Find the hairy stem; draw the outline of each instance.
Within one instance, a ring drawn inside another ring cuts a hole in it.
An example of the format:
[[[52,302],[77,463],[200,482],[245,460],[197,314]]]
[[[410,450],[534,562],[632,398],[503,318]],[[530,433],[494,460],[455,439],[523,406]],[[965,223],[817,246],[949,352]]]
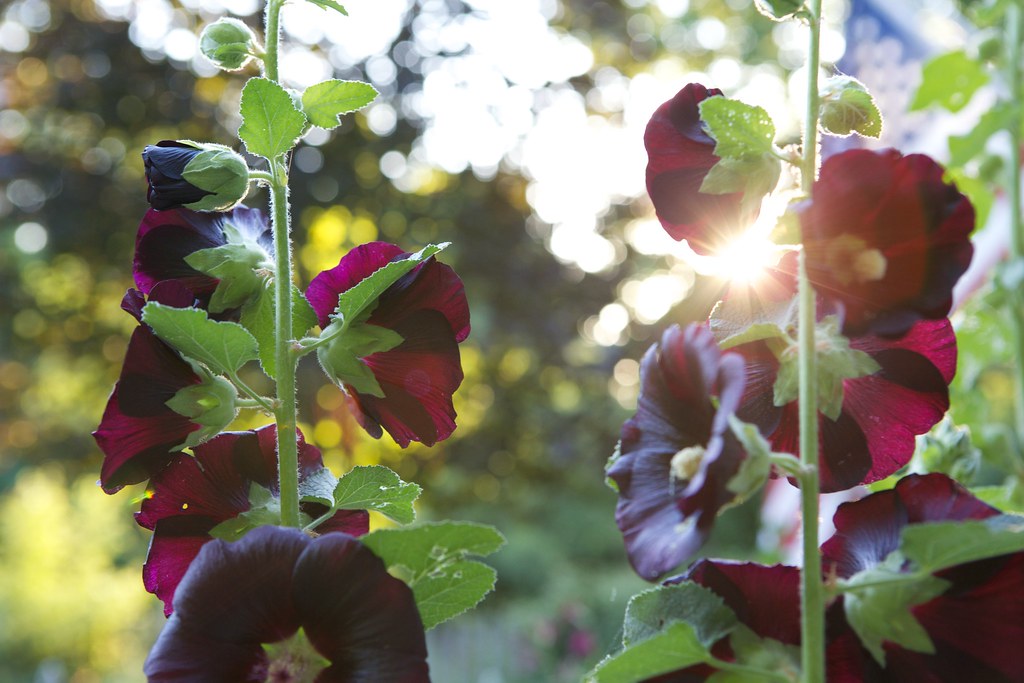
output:
[[[819,501],[819,452],[815,328],[816,324],[815,295],[807,274],[805,252],[801,251],[799,261],[799,375],[800,453],[805,472],[800,479],[803,565],[801,575],[802,679],[804,683],[825,683],[824,592],[818,543]],[[801,170],[801,190],[809,198],[817,172],[817,156],[819,109],[818,80],[822,0],[810,0],[807,4],[809,35],[807,59],[807,102]]]
[[[1011,138],[1009,158],[1009,172],[1007,194],[1010,207],[1011,257],[1014,262],[1024,261],[1024,229],[1021,212],[1021,158],[1020,147],[1022,143],[1021,126],[1022,126],[1020,105],[1022,95],[1021,42],[1024,38],[1022,26],[1024,11],[1021,0],[1016,0],[1007,6],[1006,29],[1007,60],[1006,75],[1009,89],[1008,98],[1014,112],[1007,127]],[[1017,362],[1016,366],[1015,399],[1016,432],[1018,445],[1024,442],[1024,364]],[[1019,290],[1012,293],[1012,306],[1017,358],[1024,358],[1024,295]],[[1018,470],[1024,469],[1017,457]]]
[[[267,78],[273,81],[278,81],[278,57],[280,38],[280,12],[285,0],[268,0],[265,12],[265,45],[263,61],[264,73]]]

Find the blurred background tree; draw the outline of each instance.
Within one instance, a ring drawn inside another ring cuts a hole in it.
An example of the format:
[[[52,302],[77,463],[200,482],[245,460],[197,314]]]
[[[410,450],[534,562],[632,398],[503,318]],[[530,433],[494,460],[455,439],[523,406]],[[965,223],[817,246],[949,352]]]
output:
[[[452,517],[496,524],[511,542],[494,560],[499,588],[477,612],[431,632],[432,667],[436,681],[574,681],[615,642],[624,604],[643,584],[630,572],[613,518],[615,496],[603,483],[603,466],[637,397],[639,357],[666,325],[705,318],[724,281],[697,273],[657,224],[644,193],[643,128],[654,109],[692,79],[767,108],[787,136],[798,131],[788,71],[799,66],[802,43],[791,25],[774,25],[757,16],[748,0],[350,0],[348,19],[296,1],[285,8],[283,77],[300,88],[332,76],[370,80],[382,93],[377,102],[330,133],[314,129],[293,157],[296,244],[303,284],[356,244],[380,238],[413,250],[428,242],[453,241],[443,257],[465,280],[474,331],[462,348],[466,379],[456,398],[459,427],[453,438],[432,449],[366,438],[312,361],[301,366],[302,428],[335,470],[380,462],[424,486],[420,518]],[[0,495],[0,680],[137,681],[145,653],[162,623],[159,603],[143,591],[140,569],[148,538],[128,517],[142,486],[108,499],[95,484],[102,456],[88,434],[97,424],[135,322],[118,307],[130,279],[135,229],[146,208],[141,149],[161,139],[186,138],[234,144],[242,76],[219,73],[199,56],[195,39],[204,24],[227,13],[259,27],[259,0],[13,0],[0,10]],[[720,556],[755,556],[760,499],[729,512],[706,550]],[[833,2],[825,42],[826,62],[842,56],[844,2]]]

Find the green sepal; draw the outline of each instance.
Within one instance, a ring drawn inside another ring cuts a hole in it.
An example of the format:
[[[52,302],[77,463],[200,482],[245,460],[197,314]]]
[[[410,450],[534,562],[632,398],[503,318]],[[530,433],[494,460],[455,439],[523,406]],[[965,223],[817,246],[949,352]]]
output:
[[[450,243],[446,242],[435,245],[431,244],[401,260],[393,261],[383,266],[353,287],[340,294],[338,307],[335,314],[348,324],[358,321],[363,313],[375,305],[380,296],[391,286],[416,267],[447,247]]]
[[[227,243],[223,245],[196,251],[185,257],[186,263],[193,268],[219,280],[210,300],[209,311],[215,313],[242,306],[263,289],[263,285],[268,277],[268,269],[272,270],[273,264],[268,261],[269,257],[261,246],[247,241],[237,228],[229,223],[224,226],[224,232]]]
[[[211,537],[233,542],[238,540],[249,531],[260,526],[275,526],[281,524],[280,499],[276,497],[266,488],[252,481],[248,493],[249,509],[230,519],[224,521],[215,526],[210,532]],[[300,524],[305,524],[309,522],[308,514],[300,513]]]
[[[783,21],[789,19],[804,9],[804,4],[803,0],[755,0],[755,6],[758,12],[764,16],[775,21]]]
[[[190,160],[182,172],[183,179],[195,187],[211,193],[197,201],[182,205],[189,209],[199,211],[226,212],[240,203],[247,195],[249,184],[249,166],[242,157],[228,147],[206,143],[201,143],[202,151]]]
[[[714,308],[709,318],[709,326],[721,350],[726,350],[744,344],[756,341],[766,341],[776,354],[791,345],[796,329],[798,314],[797,299],[791,298],[780,301],[763,300],[758,297],[747,297],[737,296],[720,301]]]
[[[841,334],[838,317],[828,316],[817,325],[815,332],[817,380],[817,409],[834,422],[841,413],[844,391],[844,380],[872,375],[882,367],[866,352],[850,348],[848,339]],[[798,355],[793,348],[779,355],[779,367],[774,387],[774,405],[781,407],[797,399],[799,395],[799,368]]]
[[[772,154],[766,153],[758,157],[749,159],[740,159],[722,158],[711,168],[701,184],[700,192],[710,194],[727,194],[743,192],[746,197],[759,200],[775,188],[781,174],[781,161]]]
[[[884,641],[888,641],[910,650],[930,654],[935,652],[934,646],[927,632],[910,611],[912,607],[937,597],[950,586],[949,582],[930,575],[919,576],[901,571],[905,558],[898,552],[893,552],[881,563],[839,582],[839,587],[844,593],[844,607],[848,622],[871,655],[883,667],[885,663]]]
[[[820,125],[826,132],[841,137],[846,137],[854,133],[867,137],[878,138],[882,130],[882,116],[872,96],[863,83],[850,76],[835,76],[826,80],[820,92]]]
[[[219,376],[206,376],[202,383],[185,387],[176,392],[165,404],[175,412],[186,417],[195,424],[200,425],[201,429],[190,432],[183,443],[177,446],[173,450],[196,446],[220,433],[234,420],[238,413],[236,404],[237,390],[230,382]]]
[[[904,556],[915,563],[922,571],[932,573],[970,562],[1024,551],[1024,517],[1004,514],[981,520],[934,522],[907,525],[902,531],[900,549]]]
[[[412,590],[425,628],[429,629],[474,607],[493,589],[497,575],[492,568],[469,558],[469,556],[488,556],[505,544],[505,537],[493,527],[465,522],[438,522],[415,527],[377,530],[361,538],[362,542],[381,558],[391,571],[400,575]]]
[[[739,504],[761,489],[767,481],[771,473],[773,452],[769,443],[761,434],[756,426],[742,421],[733,414],[729,418],[731,431],[744,448],[748,456],[741,462],[738,472],[730,478],[726,485],[727,490],[737,495],[732,504]]]
[[[934,472],[941,472],[961,482],[970,482],[981,466],[981,451],[973,444],[969,427],[956,425],[948,414],[927,433],[918,437],[912,467],[915,471]]]
[[[156,335],[184,355],[204,364],[215,373],[231,375],[247,362],[257,358],[257,340],[243,327],[235,323],[209,320],[206,310],[194,308],[178,309],[151,301],[146,304],[142,312],[142,321],[151,327]]]
[[[927,62],[922,69],[922,81],[910,106],[910,110],[921,110],[933,105],[938,105],[954,113],[963,109],[971,100],[975,92],[989,82],[989,76],[984,65],[961,50],[940,55]]]
[[[249,27],[238,19],[226,17],[206,26],[201,33],[199,43],[200,50],[215,66],[228,71],[234,71],[245,67],[258,52],[258,42],[255,35]]]
[[[309,2],[322,8],[336,11],[345,16],[348,16],[347,10],[335,0],[306,0]]]
[[[700,118],[707,128],[708,133],[716,142],[714,153],[723,159],[756,160],[767,154],[772,154],[774,149],[775,125],[765,109],[755,105],[750,105],[737,100],[718,96],[705,99],[699,104]]]
[[[348,384],[358,392],[384,398],[384,393],[372,371],[361,359],[376,353],[388,351],[400,345],[404,340],[398,333],[380,326],[363,323],[356,323],[324,345],[318,348],[317,353],[321,366],[330,379],[339,385]],[[324,330],[324,337],[333,335],[345,325],[341,320],[337,320]]]
[[[243,88],[241,100],[241,113],[243,121],[238,133],[249,152],[272,160],[292,149],[309,126],[306,117],[296,106],[292,96],[279,83],[261,77],[250,79]]]
[[[730,636],[730,644],[737,662],[749,668],[777,674],[791,681],[799,681],[801,669],[801,652],[798,646],[786,644],[774,639],[758,636],[753,630],[742,624],[738,624]],[[739,672],[719,671],[708,679],[708,683],[746,683],[752,679],[749,673]]]
[[[357,466],[338,480],[333,492],[332,508],[337,509],[362,509],[376,511],[401,524],[408,524],[414,521],[416,514],[414,504],[423,490],[418,484],[403,481],[396,473],[384,466],[374,466]]]
[[[326,129],[332,129],[340,125],[340,115],[356,111],[370,104],[378,96],[378,91],[366,82],[332,79],[313,85],[306,89],[301,98],[303,111],[313,125]]]

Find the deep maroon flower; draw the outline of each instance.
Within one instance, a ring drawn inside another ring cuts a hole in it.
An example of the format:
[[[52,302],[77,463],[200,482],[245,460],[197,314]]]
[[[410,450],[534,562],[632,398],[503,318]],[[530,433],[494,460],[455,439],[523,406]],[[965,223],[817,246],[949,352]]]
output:
[[[177,454],[173,452],[202,427],[188,417],[173,410],[167,404],[178,392],[188,387],[199,387],[204,381],[173,349],[157,338],[148,326],[141,324],[131,335],[120,377],[108,401],[99,426],[92,434],[105,456],[101,472],[101,485],[107,493],[115,493],[126,485],[144,481],[167,464]],[[167,282],[153,289],[151,300],[173,306],[187,307],[192,301],[191,294],[174,282]],[[145,302],[141,293],[129,289],[121,306],[139,320]]]
[[[429,683],[423,626],[410,588],[388,574],[382,561],[356,539],[344,533],[329,533],[314,539],[295,529],[260,527],[233,544],[218,539],[204,546],[179,585],[175,610],[146,660],[144,670],[150,682],[211,683],[315,680],[321,683]],[[269,655],[263,645],[293,646],[276,658]]]
[[[851,632],[840,645],[845,649],[846,659],[863,667],[858,676],[847,680],[893,683],[912,680],[924,683],[950,683],[968,681],[1007,683],[1024,680],[1024,662],[1019,647],[1024,640],[1024,552],[959,565],[935,574],[952,584],[940,595],[911,609],[913,615],[928,633],[935,647],[935,654],[918,653],[885,641],[885,668],[881,668],[859,644]],[[840,506],[834,518],[837,533],[822,546],[824,572],[843,578],[877,565],[899,546],[901,530],[908,525],[942,521],[982,520],[1001,513],[979,500],[956,482],[941,474],[911,475],[900,480],[894,489],[876,493]]]
[[[385,429],[402,448],[416,440],[429,446],[450,436],[456,425],[452,396],[463,380],[458,344],[470,334],[469,311],[462,282],[451,268],[431,258],[418,266],[385,291],[365,323],[399,334],[403,341],[396,347],[361,357],[357,360],[369,368],[383,393],[383,398],[358,389],[349,382],[343,381],[349,407],[363,428],[377,439]],[[394,245],[381,242],[363,244],[347,253],[335,268],[317,274],[305,294],[318,316],[320,325],[326,327],[338,304],[339,295],[390,262],[410,255]]]
[[[646,174],[647,188],[662,226],[675,240],[686,240],[692,249],[701,254],[711,253],[745,230],[758,211],[743,206],[743,193],[715,194],[699,192],[710,169],[721,159],[713,153],[716,143],[703,128],[698,107],[705,99],[723,95],[719,89],[709,89],[700,84],[690,83],[657,109],[647,126],[644,139],[649,159]]]
[[[953,286],[968,267],[973,251],[969,238],[975,223],[974,211],[968,199],[952,184],[944,180],[944,169],[927,156],[916,154],[905,156],[896,151],[849,150],[825,160],[813,189],[813,199],[800,210],[808,273],[819,295],[842,302],[845,308],[845,330],[847,334],[873,333],[887,335],[900,335],[919,319],[940,319],[949,314]]]
[[[728,417],[735,411],[743,391],[743,361],[737,354],[721,354],[709,330],[692,324],[683,330],[676,326],[664,332],[660,343],[651,347],[642,360],[640,393],[636,415],[627,421],[621,430],[620,455],[609,463],[608,476],[615,482],[619,495],[616,517],[632,567],[645,579],[653,580],[674,568],[694,554],[706,540],[718,511],[737,496],[726,487],[747,455],[728,428]],[[718,396],[718,408],[712,401],[712,395]]]
[[[956,340],[949,320],[920,320],[899,340],[870,334],[849,339],[849,348],[865,353],[881,367],[872,374],[843,380],[842,408],[835,420],[819,412],[820,479],[823,492],[834,492],[882,479],[906,464],[913,454],[916,436],[925,433],[942,418],[949,406],[948,387],[956,369]],[[746,390],[737,413],[742,420],[756,424],[775,450],[780,452],[799,453],[799,399],[779,407],[774,404],[774,387],[781,363],[765,341],[756,341],[733,348],[746,359],[747,377]]]
[[[176,280],[189,289],[205,309],[219,282],[218,278],[202,273],[188,264],[185,259],[197,251],[222,247],[232,243],[245,252],[249,259],[272,262],[273,245],[270,227],[263,212],[245,207],[238,207],[227,213],[204,213],[181,209],[163,211],[149,210],[139,226],[136,241],[133,272],[136,286],[147,295],[158,282]]]
[[[175,591],[185,572],[203,545],[211,540],[210,531],[219,524],[237,517],[251,508],[250,489],[253,484],[259,485],[275,497],[279,494],[275,425],[270,425],[245,432],[225,432],[194,449],[195,458],[181,457],[153,476],[136,520],[142,526],[154,532],[143,574],[146,588],[165,603],[165,614],[172,614]],[[368,512],[360,510],[342,510],[316,528],[318,533],[341,531],[357,536],[368,532]],[[300,431],[298,452],[300,482],[324,469],[320,450],[306,443]],[[327,511],[323,505],[303,503],[302,510],[315,519]]]
[[[189,209],[208,211],[226,211],[242,200],[248,191],[249,179],[248,166],[244,159],[228,147],[188,141],[165,140],[154,145],[146,146],[142,154],[148,183],[147,198],[153,209],[160,210],[185,207]]]

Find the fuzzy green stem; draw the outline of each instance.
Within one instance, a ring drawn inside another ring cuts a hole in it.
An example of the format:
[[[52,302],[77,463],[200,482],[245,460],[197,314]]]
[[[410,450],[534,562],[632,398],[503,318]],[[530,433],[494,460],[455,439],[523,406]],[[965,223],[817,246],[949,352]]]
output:
[[[802,683],[825,683],[825,644],[824,621],[825,595],[818,544],[819,493],[820,489],[818,460],[819,450],[815,332],[816,323],[815,294],[807,275],[805,251],[801,251],[799,261],[799,366],[800,454],[805,471],[800,480],[803,566],[801,574]],[[807,58],[807,102],[801,170],[801,188],[805,196],[811,197],[813,184],[817,174],[817,137],[819,114],[818,74],[819,68],[821,16],[821,0],[809,0],[806,6],[809,35]]]
[[[285,0],[268,0],[265,12],[265,45],[263,61],[265,77],[273,81],[278,81],[278,57],[280,38],[280,13]]]
[[[1022,66],[1022,22],[1024,13],[1021,0],[1008,4],[1006,36],[1007,56],[1006,77],[1009,89],[1008,98],[1013,111],[1008,126],[1010,136],[1009,171],[1007,194],[1010,207],[1011,253],[1012,262],[1024,262],[1024,226],[1021,213],[1021,156],[1020,149],[1022,142],[1021,128]],[[1024,363],[1017,362],[1016,367],[1015,398],[1015,412],[1018,453],[1022,450],[1020,446],[1024,441]],[[1018,290],[1011,294],[1016,347],[1016,359],[1024,358],[1024,295]],[[1023,467],[1019,455],[1016,459],[1019,469]]]

